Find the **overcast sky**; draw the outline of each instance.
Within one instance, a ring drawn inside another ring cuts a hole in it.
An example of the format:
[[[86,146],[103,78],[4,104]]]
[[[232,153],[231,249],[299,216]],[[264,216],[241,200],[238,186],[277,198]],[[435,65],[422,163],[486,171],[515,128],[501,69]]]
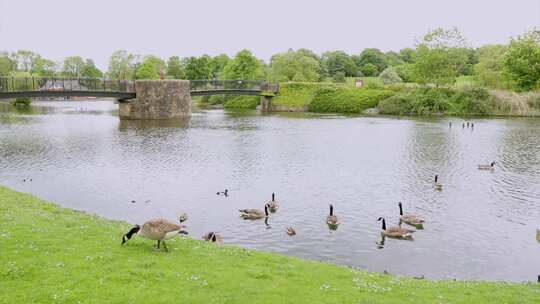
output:
[[[308,48],[320,53],[329,50],[343,50],[349,53],[358,53],[365,47],[376,47],[385,51],[396,50],[413,45],[415,38],[432,28],[457,26],[474,46],[496,43],[506,43],[508,39],[540,25],[540,0],[381,0],[377,1],[345,0],[320,1],[310,0],[194,0],[190,1],[142,0],[0,0],[0,50],[28,49],[39,53],[45,57],[58,61],[67,56],[76,55],[92,58],[100,68],[106,68],[110,54],[119,48],[143,55],[153,54],[166,58],[172,55],[184,56],[226,53],[231,55],[244,48],[252,50],[257,56],[266,60],[273,54],[292,48]]]

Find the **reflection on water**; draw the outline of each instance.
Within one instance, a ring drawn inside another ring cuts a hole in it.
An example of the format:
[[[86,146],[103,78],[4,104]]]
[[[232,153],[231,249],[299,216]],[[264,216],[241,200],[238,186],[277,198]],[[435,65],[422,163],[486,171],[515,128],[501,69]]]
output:
[[[190,234],[197,238],[209,231],[220,231],[226,243],[359,267],[375,271],[431,278],[459,278],[525,280],[534,280],[540,268],[540,247],[534,235],[540,226],[540,119],[476,119],[474,129],[461,127],[462,119],[414,119],[347,117],[337,115],[293,114],[260,115],[256,112],[228,113],[218,110],[196,112],[189,120],[120,121],[117,116],[117,105],[111,102],[37,102],[28,113],[9,112],[10,106],[0,105],[0,183],[57,202],[63,206],[89,211],[106,217],[140,223],[151,217],[165,217],[175,221],[184,212],[189,214]],[[388,226],[399,225],[398,201],[402,201],[407,211],[427,219],[423,230],[416,231],[411,242],[381,237],[379,217],[386,217]],[[280,209],[267,220],[245,221],[239,218],[238,209],[263,207],[273,191],[280,202]],[[338,230],[330,230],[326,221],[330,202],[341,223]],[[476,165],[497,161],[494,172],[478,170]],[[434,191],[433,178],[437,173],[443,191]],[[293,237],[287,236],[286,227],[295,227],[297,234]],[[228,188],[228,195],[215,195]],[[407,257],[407,264],[395,256]]]

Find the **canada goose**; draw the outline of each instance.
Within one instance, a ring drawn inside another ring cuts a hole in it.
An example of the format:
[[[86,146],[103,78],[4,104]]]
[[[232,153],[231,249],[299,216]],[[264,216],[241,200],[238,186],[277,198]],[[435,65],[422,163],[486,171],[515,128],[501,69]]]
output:
[[[279,203],[276,201],[275,200],[275,195],[276,194],[272,193],[272,200],[266,203],[270,211],[270,212],[275,213],[279,207]]]
[[[286,229],[286,233],[290,236],[292,236],[296,235],[296,232],[294,228],[293,227],[289,227]]]
[[[214,232],[209,232],[202,236],[202,238],[203,240],[213,242],[217,244],[218,245],[222,245],[223,243],[223,237],[220,235]]]
[[[387,237],[398,238],[412,238],[412,233],[415,231],[399,227],[391,227],[387,228],[386,225],[385,220],[383,217],[379,217],[377,221],[382,221],[382,227],[381,234],[387,236]]]
[[[173,223],[161,218],[156,218],[158,219],[153,219],[146,222],[141,226],[137,225],[130,229],[122,238],[122,245],[128,241],[135,234],[139,235],[139,236],[153,240],[157,240],[157,248],[159,249],[161,243],[163,243],[164,251],[168,251],[164,240],[177,236],[180,234],[188,234],[187,231],[183,230],[186,226]]]
[[[258,209],[241,209],[238,211],[242,213],[241,214],[240,216],[244,219],[258,219],[267,218],[269,214],[268,213],[268,207],[266,204],[264,207],[264,211],[262,211]]]
[[[180,223],[182,223],[188,220],[189,217],[187,213],[182,213],[184,214],[180,215],[179,220]]]
[[[438,175],[435,175],[434,182],[434,186],[435,190],[437,190],[441,191],[442,189],[442,184],[438,183]]]
[[[415,226],[422,226],[425,221],[425,220],[414,214],[404,214],[403,211],[402,203],[400,201],[398,204],[400,212],[400,220],[410,225]]]
[[[330,209],[329,214],[326,219],[326,222],[330,229],[335,230],[340,223],[340,221],[337,216],[333,214],[333,206],[334,205],[330,204]]]
[[[540,241],[540,229],[537,229],[536,234],[536,239],[539,243]]]
[[[494,170],[495,161],[493,161],[489,164],[484,164],[478,165],[478,169],[481,170]]]

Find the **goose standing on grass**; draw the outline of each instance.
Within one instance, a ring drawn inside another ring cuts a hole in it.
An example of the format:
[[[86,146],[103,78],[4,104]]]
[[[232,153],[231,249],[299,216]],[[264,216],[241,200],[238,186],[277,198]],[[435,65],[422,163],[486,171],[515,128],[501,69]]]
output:
[[[209,232],[202,236],[202,238],[203,240],[215,243],[218,245],[223,245],[223,237],[220,235],[214,232]]]
[[[441,191],[443,186],[438,181],[438,175],[435,175],[434,180],[434,189],[440,191]]]
[[[395,238],[412,238],[412,233],[416,231],[415,230],[405,229],[407,228],[395,227],[386,227],[385,219],[383,217],[379,217],[377,221],[382,221],[382,227],[381,234],[388,237]]]
[[[146,222],[141,226],[137,225],[130,229],[122,238],[122,245],[131,239],[134,234],[138,235],[145,238],[153,240],[157,240],[157,249],[161,248],[159,247],[161,242],[165,251],[168,251],[164,240],[177,236],[181,234],[188,234],[188,232],[184,230],[186,226],[173,223],[161,218],[156,218],[158,219],[153,219]]]
[[[495,161],[493,161],[489,164],[484,164],[478,165],[478,169],[481,170],[494,170]]]
[[[241,209],[238,211],[242,214],[240,216],[244,219],[257,219],[268,218],[269,214],[268,211],[268,207],[265,203],[264,210],[264,211],[257,209]]]
[[[275,195],[276,194],[272,193],[272,200],[266,203],[270,211],[270,212],[275,213],[279,207],[279,203],[276,201],[275,200]]]
[[[335,231],[340,223],[340,222],[339,218],[335,215],[334,214],[334,209],[332,204],[330,204],[329,208],[329,214],[326,219],[326,222],[330,229]]]
[[[403,211],[402,203],[398,201],[398,204],[400,212],[400,220],[405,223],[414,226],[421,227],[425,221],[425,220],[414,214],[404,214]]]

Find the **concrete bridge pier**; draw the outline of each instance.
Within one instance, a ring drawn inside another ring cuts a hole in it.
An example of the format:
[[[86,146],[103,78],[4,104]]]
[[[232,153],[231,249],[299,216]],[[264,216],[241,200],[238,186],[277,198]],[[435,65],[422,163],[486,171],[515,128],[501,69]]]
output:
[[[119,112],[120,119],[161,119],[182,118],[191,116],[191,105],[190,84],[190,80],[136,80],[135,87],[136,98],[128,102],[120,103]]]
[[[265,96],[263,95],[259,98],[261,98],[261,111],[264,112],[268,112],[272,111],[272,96]]]

